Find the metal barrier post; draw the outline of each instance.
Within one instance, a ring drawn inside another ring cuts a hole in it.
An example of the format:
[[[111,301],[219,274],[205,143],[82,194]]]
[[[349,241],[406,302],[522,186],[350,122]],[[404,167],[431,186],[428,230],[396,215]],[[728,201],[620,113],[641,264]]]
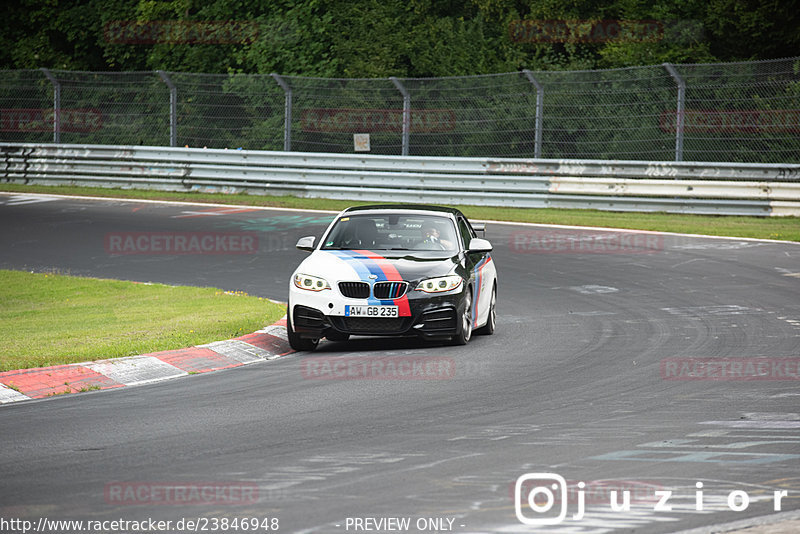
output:
[[[54,113],[53,125],[54,137],[54,143],[59,144],[61,141],[61,85],[56,78],[47,68],[42,68],[40,69],[43,73],[54,86],[54,101],[53,105]]]
[[[284,128],[284,151],[291,151],[291,132],[292,110],[292,88],[285,82],[281,76],[276,73],[272,73],[271,75],[285,92],[285,100],[284,117],[285,121]]]
[[[164,71],[158,70],[158,74],[168,87],[170,92],[170,146],[175,147],[177,146],[177,88],[168,76]]]
[[[684,129],[686,86],[685,81],[671,63],[663,63],[663,65],[678,85],[677,109],[676,126],[676,138],[675,161],[683,161]]]
[[[410,94],[400,81],[395,77],[390,77],[390,79],[403,96],[403,110],[402,133],[402,156],[408,156],[409,154],[411,114],[411,101]]]
[[[536,90],[535,126],[534,143],[534,158],[541,158],[542,140],[543,108],[543,87],[528,69],[522,71],[529,81],[535,86]]]

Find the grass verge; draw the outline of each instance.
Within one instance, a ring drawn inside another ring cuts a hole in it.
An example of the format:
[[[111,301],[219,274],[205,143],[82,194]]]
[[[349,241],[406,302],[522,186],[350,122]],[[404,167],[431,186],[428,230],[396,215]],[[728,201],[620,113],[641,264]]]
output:
[[[497,207],[457,206],[471,219],[475,219],[598,227],[620,228],[694,234],[800,241],[800,217],[749,217],[617,212],[593,210],[505,208]],[[8,184],[0,184],[0,191],[27,193],[42,193],[91,196],[233,204],[240,205],[340,211],[346,207],[373,203],[356,201],[267,196],[244,194],[223,194],[188,192],[169,192],[62,186],[47,186]]]
[[[236,292],[226,292],[216,289],[96,279],[53,274],[0,270],[0,337],[4,342],[0,347],[0,371],[73,363],[183,348],[247,334],[273,323],[285,314],[283,307],[268,300]]]

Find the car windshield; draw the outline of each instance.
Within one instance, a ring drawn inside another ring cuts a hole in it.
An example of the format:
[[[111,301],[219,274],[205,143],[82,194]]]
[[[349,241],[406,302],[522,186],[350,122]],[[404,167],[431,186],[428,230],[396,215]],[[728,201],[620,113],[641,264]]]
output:
[[[434,251],[456,251],[458,247],[454,225],[450,219],[445,217],[410,214],[382,214],[380,215],[358,215],[341,217],[335,224],[329,233],[321,249],[326,250],[343,250],[362,249],[385,250]]]

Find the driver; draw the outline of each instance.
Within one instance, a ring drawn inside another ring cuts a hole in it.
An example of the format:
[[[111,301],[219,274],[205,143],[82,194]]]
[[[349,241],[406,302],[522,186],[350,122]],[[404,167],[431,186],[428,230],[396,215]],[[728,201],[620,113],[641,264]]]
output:
[[[453,243],[447,239],[443,239],[437,226],[431,222],[423,225],[421,229],[423,240],[423,244],[431,244],[443,250],[449,250],[453,248]]]

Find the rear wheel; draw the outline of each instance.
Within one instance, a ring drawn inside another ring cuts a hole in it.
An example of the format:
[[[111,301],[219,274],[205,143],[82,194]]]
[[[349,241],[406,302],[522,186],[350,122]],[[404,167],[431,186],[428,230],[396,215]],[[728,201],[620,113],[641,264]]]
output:
[[[462,304],[463,308],[459,312],[457,319],[457,331],[456,335],[452,337],[451,342],[454,345],[465,345],[470,341],[472,333],[472,296],[470,291],[467,291],[465,298]]]
[[[293,329],[291,318],[292,314],[291,310],[291,306],[289,306],[289,312],[287,315],[287,335],[291,348],[296,351],[313,351],[317,346],[319,342],[319,339],[301,338]]]
[[[495,332],[496,324],[496,284],[493,288],[490,300],[487,322],[484,326],[474,332],[479,335],[491,335]]]

